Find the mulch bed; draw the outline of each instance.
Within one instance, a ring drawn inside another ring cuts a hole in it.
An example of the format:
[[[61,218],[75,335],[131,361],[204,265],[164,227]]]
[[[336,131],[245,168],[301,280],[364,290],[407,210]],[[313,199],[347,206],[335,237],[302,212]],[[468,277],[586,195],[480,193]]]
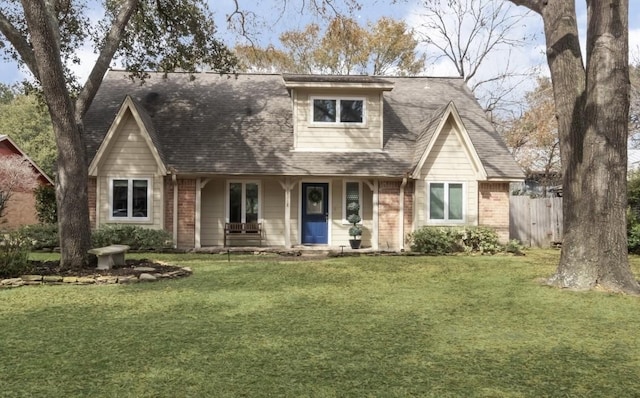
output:
[[[58,261],[31,261],[32,267],[31,273],[45,276],[51,275],[68,276],[133,276],[139,277],[140,274],[151,272],[148,270],[136,270],[137,267],[154,268],[156,273],[168,273],[173,271],[177,271],[183,269],[181,267],[165,264],[158,263],[147,259],[131,259],[125,261],[125,265],[121,266],[116,266],[108,270],[99,270],[94,267],[84,268],[77,270],[62,270]]]

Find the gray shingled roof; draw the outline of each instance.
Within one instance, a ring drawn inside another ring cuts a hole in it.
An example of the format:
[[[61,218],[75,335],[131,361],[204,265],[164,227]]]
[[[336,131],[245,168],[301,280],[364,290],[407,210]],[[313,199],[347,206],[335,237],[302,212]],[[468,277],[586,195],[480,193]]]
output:
[[[384,146],[382,152],[345,153],[303,152],[293,151],[292,104],[282,75],[256,74],[222,75],[207,73],[192,75],[184,73],[152,73],[144,83],[129,80],[127,72],[110,70],[84,119],[89,161],[93,158],[126,96],[131,96],[147,127],[166,167],[182,174],[311,175],[392,176],[400,177],[411,171],[417,138],[429,124],[435,113],[450,101],[454,102],[490,178],[522,178],[523,174],[462,80],[457,78],[384,77],[384,81],[394,83],[394,89],[384,93]],[[367,77],[364,81],[381,80]]]

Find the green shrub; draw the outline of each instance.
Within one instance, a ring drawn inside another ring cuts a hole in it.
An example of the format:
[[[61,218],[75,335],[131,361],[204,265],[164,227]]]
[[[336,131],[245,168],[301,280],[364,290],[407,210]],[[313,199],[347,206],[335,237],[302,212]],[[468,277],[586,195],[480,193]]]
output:
[[[16,231],[11,233],[4,235],[0,241],[0,277],[15,277],[23,274],[27,274],[31,271],[31,266],[28,259],[31,248],[31,240],[20,232]]]
[[[171,246],[171,235],[165,231],[145,228],[133,225],[115,224],[113,225],[105,225],[95,230],[92,234],[92,243],[94,247],[101,247],[113,244],[122,244],[130,246],[134,250],[157,250]]]
[[[505,251],[508,253],[512,253],[518,255],[522,255],[524,250],[524,247],[519,240],[516,239],[512,239],[507,243],[505,247]]]
[[[627,231],[628,241],[628,249],[629,253],[640,254],[640,223],[636,222],[629,226]]]
[[[499,243],[499,239],[497,233],[493,229],[486,227],[466,227],[462,228],[425,226],[408,235],[408,239],[412,251],[428,254],[447,254],[462,251],[469,253],[475,252],[485,254],[492,254],[505,250],[504,246]]]
[[[464,250],[467,252],[478,252],[484,254],[494,254],[503,250],[503,246],[499,242],[499,238],[495,230],[487,227],[468,227],[461,231],[461,238]]]
[[[44,224],[53,224],[57,223],[57,208],[55,194],[55,188],[51,186],[46,186],[42,185],[35,189],[35,206],[36,208],[38,221]]]
[[[47,249],[51,249],[59,247],[59,242],[58,227],[56,223],[51,223],[47,224],[35,224],[26,226],[20,229],[20,232],[26,237],[30,239],[32,245],[32,249],[36,250]]]
[[[428,254],[434,254],[438,255],[443,254],[452,253],[460,250],[459,242],[460,240],[460,234],[458,230],[452,228],[438,227],[422,227],[408,236],[412,251]]]

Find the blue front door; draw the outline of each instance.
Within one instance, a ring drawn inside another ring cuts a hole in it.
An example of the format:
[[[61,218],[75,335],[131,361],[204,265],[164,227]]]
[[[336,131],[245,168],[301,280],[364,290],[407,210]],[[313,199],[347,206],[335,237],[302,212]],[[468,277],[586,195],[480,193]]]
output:
[[[328,244],[328,183],[302,183],[302,232],[301,240],[303,244]]]

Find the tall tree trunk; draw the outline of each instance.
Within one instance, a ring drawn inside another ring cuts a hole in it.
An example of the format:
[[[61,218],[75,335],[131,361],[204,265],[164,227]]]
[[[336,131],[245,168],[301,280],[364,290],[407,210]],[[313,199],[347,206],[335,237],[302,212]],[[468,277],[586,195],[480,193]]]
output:
[[[552,78],[558,123],[563,176],[563,196],[564,230],[562,254],[556,274],[548,281],[555,286],[578,289],[588,289],[598,286],[614,291],[640,293],[640,287],[630,270],[627,253],[626,218],[627,195],[626,190],[626,145],[628,126],[629,90],[628,65],[628,0],[614,0],[606,1],[588,0],[587,69],[583,67],[576,18],[574,0],[511,0],[517,4],[526,6],[542,15],[547,45],[547,57]]]
[[[54,39],[53,28],[43,0],[22,0],[26,20],[31,34],[31,42],[37,63],[37,70],[52,121],[58,150],[58,173],[56,181],[56,196],[57,200],[61,250],[61,266],[68,268],[77,268],[87,265],[89,257],[87,251],[90,247],[90,231],[87,189],[88,175],[85,144],[81,124],[76,122],[74,106],[65,83],[63,69],[58,45]]]

